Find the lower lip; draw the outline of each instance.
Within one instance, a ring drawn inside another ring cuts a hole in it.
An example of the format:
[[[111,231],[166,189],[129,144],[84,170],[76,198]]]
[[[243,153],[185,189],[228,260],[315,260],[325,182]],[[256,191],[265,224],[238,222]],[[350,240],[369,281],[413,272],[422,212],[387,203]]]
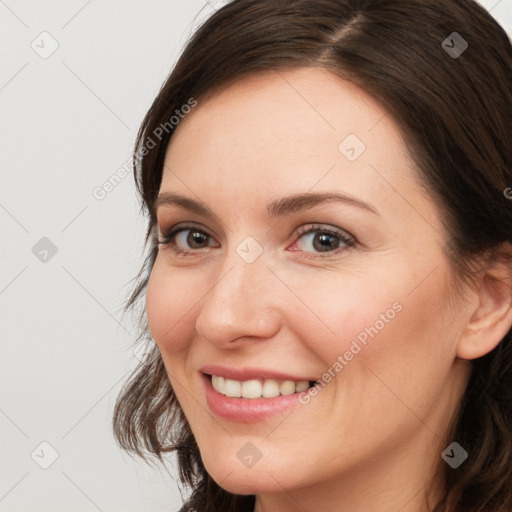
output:
[[[208,375],[202,374],[203,381],[205,386],[206,400],[211,411],[216,415],[227,420],[246,423],[251,423],[260,421],[278,414],[291,408],[299,404],[299,393],[271,398],[267,398],[251,399],[228,397],[215,390],[212,385]]]

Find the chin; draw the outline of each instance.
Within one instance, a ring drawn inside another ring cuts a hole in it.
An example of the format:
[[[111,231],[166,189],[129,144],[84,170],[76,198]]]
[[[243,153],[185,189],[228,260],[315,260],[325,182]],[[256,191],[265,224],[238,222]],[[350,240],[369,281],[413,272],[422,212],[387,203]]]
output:
[[[275,493],[282,492],[282,487],[277,484],[269,475],[264,475],[260,474],[256,475],[247,474],[246,476],[236,475],[234,471],[230,476],[218,479],[213,475],[210,474],[217,484],[225,490],[233,494],[240,495],[253,495],[265,493]]]
[[[243,467],[237,458],[232,464],[224,464],[220,465],[217,463],[208,464],[203,461],[207,472],[216,483],[225,490],[233,494],[240,495],[249,495],[265,493],[277,493],[282,492],[283,486],[289,488],[292,484],[286,480],[286,475],[280,475],[279,468],[274,468],[267,465],[259,465],[261,461],[252,468]]]

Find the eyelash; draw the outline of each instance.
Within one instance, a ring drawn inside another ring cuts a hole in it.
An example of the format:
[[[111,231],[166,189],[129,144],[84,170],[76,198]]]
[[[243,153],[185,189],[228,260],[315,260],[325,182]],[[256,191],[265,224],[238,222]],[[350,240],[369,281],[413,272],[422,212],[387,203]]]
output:
[[[326,227],[316,224],[309,226],[303,226],[299,228],[296,237],[299,238],[311,233],[316,232],[329,235],[338,238],[344,245],[332,251],[328,251],[324,253],[312,253],[308,251],[303,251],[307,254],[306,258],[325,258],[341,252],[356,245],[355,239],[341,230]],[[192,253],[200,252],[208,247],[198,248],[200,249],[183,250],[177,247],[174,241],[175,236],[181,232],[186,231],[193,231],[201,234],[209,238],[213,238],[210,234],[194,225],[182,225],[179,227],[170,229],[164,237],[158,239],[158,245],[169,245],[174,253],[183,256],[188,256]]]

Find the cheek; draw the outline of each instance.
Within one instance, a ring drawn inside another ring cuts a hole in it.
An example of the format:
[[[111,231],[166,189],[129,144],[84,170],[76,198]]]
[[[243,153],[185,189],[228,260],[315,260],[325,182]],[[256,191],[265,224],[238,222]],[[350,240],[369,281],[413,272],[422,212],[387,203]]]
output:
[[[443,406],[439,400],[449,401],[448,395],[444,396],[455,356],[454,343],[458,333],[458,326],[452,321],[455,312],[451,306],[447,274],[440,268],[415,289],[411,281],[406,289],[395,295],[395,312],[376,310],[373,318],[368,318],[368,322],[360,332],[366,340],[366,345],[358,344],[363,348],[347,366],[345,372],[352,394],[365,399],[367,414],[378,411],[381,418],[389,417],[389,429],[395,428],[392,423],[401,417],[405,425],[409,420],[414,426],[416,417],[411,411],[421,418],[427,417],[434,408]],[[384,318],[379,318],[379,313],[384,313]]]
[[[162,353],[171,351],[175,353],[186,349],[194,326],[191,320],[194,310],[194,305],[197,301],[198,291],[189,280],[180,279],[180,274],[164,270],[164,265],[159,262],[157,258],[148,283],[146,295],[146,314],[149,328],[152,336]]]
[[[453,321],[455,311],[450,305],[450,291],[447,267],[440,265],[424,282],[416,276],[425,276],[426,270],[403,272],[392,279],[387,275],[373,274],[372,278],[355,274],[336,281],[322,282],[320,286],[309,286],[308,305],[318,318],[305,311],[296,316],[294,325],[298,336],[309,345],[310,350],[320,358],[331,375],[341,373],[360,390],[368,387],[372,381],[378,390],[383,386],[371,371],[386,377],[386,382],[395,384],[398,389],[425,388],[434,389],[432,381],[441,382],[449,371],[454,358],[454,342],[458,333],[458,327]]]
[[[297,280],[291,284],[307,307],[301,306],[288,314],[289,325],[294,327],[297,338],[308,344],[311,351],[320,357],[327,367],[331,366],[338,358],[347,352],[347,359],[351,360],[355,354],[361,354],[363,349],[370,346],[372,340],[383,335],[402,313],[403,308],[400,295],[389,282],[384,282],[380,285],[376,275],[345,272],[336,276],[330,275],[323,278]],[[294,297],[290,297],[290,304],[294,303]]]
[[[170,313],[167,294],[165,292],[165,287],[162,279],[159,279],[157,268],[157,264],[155,263],[148,282],[146,296],[146,315],[149,328],[153,338],[158,344],[165,332],[165,322],[166,314]]]

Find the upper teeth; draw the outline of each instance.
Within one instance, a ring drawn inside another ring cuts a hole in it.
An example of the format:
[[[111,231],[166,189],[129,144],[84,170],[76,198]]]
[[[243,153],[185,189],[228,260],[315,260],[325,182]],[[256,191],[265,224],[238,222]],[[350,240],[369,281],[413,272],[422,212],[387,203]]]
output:
[[[229,397],[254,398],[272,398],[281,395],[289,395],[309,389],[309,381],[296,381],[288,380],[280,381],[273,379],[255,379],[242,382],[218,376],[212,375],[211,378],[213,388],[220,393]]]

